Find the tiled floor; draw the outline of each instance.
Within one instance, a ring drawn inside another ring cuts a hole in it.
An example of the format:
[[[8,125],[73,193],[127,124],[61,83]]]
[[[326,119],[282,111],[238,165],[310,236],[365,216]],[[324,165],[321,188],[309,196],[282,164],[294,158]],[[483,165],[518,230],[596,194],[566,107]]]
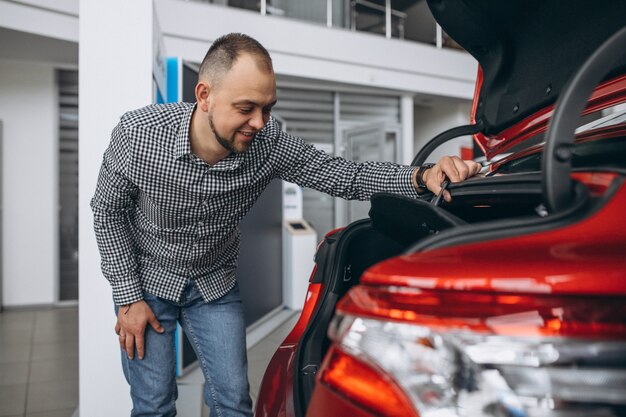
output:
[[[0,417],[72,417],[78,403],[78,320],[77,307],[22,311],[18,310],[0,312]]]
[[[0,313],[0,417],[72,417],[78,404],[78,309],[74,307],[36,310],[11,310]],[[265,369],[276,349],[296,323],[298,315],[294,314],[289,320],[248,351],[251,394],[255,401]]]

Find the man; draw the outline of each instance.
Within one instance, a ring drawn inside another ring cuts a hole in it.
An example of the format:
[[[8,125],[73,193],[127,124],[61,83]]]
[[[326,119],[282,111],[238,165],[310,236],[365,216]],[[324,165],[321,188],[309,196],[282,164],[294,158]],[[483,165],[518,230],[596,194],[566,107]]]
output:
[[[386,191],[415,195],[423,190],[417,183],[424,184],[433,192],[438,192],[445,174],[455,183],[479,172],[479,164],[449,157],[442,158],[434,167],[419,172],[414,168],[379,162],[356,163],[327,155],[298,139],[281,132],[270,114],[276,99],[275,78],[270,55],[256,40],[242,34],[230,34],[219,39],[212,45],[202,63],[195,92],[197,102],[150,106],[125,114],[113,131],[110,145],[105,153],[97,188],[92,204],[103,273],[112,285],[117,321],[115,328],[122,351],[123,370],[131,389],[134,416],[174,416],[176,396],[174,342],[175,324],[179,321],[195,349],[206,380],[204,397],[212,416],[248,416],[252,415],[247,374],[244,319],[235,274],[239,243],[238,224],[270,181],[279,178],[344,198],[366,200],[375,192]]]

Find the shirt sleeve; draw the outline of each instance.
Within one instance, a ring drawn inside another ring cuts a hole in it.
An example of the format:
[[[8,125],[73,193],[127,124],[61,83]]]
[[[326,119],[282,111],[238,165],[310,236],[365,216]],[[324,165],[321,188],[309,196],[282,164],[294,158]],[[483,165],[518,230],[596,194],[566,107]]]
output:
[[[389,192],[419,198],[418,194],[413,185],[412,176],[417,168],[388,162],[365,162],[359,163],[342,158],[331,156],[298,138],[281,132],[278,139],[279,146],[285,155],[278,173],[278,177],[289,182],[295,183],[303,187],[311,188],[338,197],[350,200],[369,200],[373,194],[379,192]]]
[[[134,243],[132,236],[128,215],[129,210],[133,205],[133,201],[137,193],[137,187],[127,178],[127,164],[130,152],[129,143],[121,121],[113,130],[110,144],[104,154],[95,194],[91,201],[91,206],[94,216],[94,225],[97,242],[101,257],[101,266],[103,274],[112,286],[114,302],[119,305],[129,304],[143,299],[141,283],[136,271],[137,265]]]

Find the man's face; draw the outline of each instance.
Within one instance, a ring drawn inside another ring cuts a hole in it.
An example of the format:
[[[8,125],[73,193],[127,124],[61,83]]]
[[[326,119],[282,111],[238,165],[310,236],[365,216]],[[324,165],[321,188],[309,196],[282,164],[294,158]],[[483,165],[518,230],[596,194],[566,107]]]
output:
[[[275,78],[273,72],[267,70],[257,64],[257,58],[244,54],[237,59],[229,72],[225,74],[216,89],[211,90],[209,100],[208,119],[209,125],[218,143],[231,152],[238,153],[246,151],[251,145],[256,135],[269,120],[271,109],[276,102],[276,93]]]

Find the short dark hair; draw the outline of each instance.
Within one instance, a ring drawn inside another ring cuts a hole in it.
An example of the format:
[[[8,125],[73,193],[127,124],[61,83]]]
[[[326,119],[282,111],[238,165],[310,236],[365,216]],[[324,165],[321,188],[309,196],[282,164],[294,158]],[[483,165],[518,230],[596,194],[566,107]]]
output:
[[[232,67],[237,58],[243,53],[248,53],[253,55],[258,59],[258,63],[269,71],[273,71],[272,61],[269,52],[255,39],[247,35],[240,33],[230,33],[215,40],[205,56],[199,70],[199,78],[208,80],[215,88],[221,79]]]

